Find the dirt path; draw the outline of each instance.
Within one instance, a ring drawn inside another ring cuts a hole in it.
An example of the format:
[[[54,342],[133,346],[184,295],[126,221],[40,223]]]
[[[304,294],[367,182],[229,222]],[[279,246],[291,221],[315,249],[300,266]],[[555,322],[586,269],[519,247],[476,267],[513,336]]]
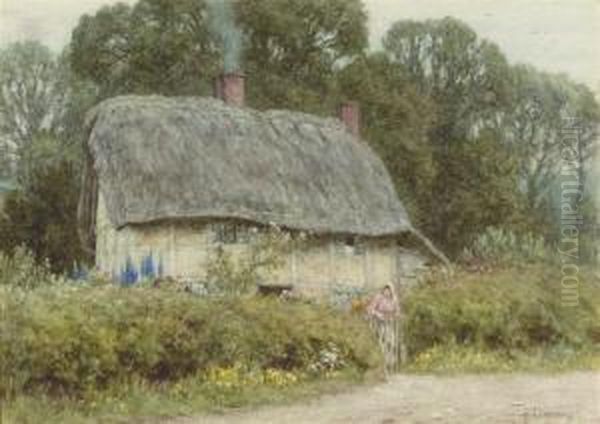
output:
[[[580,372],[552,376],[534,375],[467,376],[453,377],[418,376],[395,376],[387,383],[336,395],[328,395],[306,403],[289,406],[266,407],[261,409],[236,412],[221,416],[205,416],[173,420],[170,424],[190,424],[194,423],[223,424],[254,423],[258,424],[317,423],[367,423],[390,424],[429,423],[532,423],[539,424],[570,423],[587,424],[600,423],[600,373]]]

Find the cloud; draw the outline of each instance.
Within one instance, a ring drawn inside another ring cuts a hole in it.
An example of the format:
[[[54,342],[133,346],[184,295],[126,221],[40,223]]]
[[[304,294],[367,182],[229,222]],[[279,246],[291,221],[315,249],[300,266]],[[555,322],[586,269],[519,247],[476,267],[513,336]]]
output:
[[[0,38],[3,44],[21,40],[31,39],[40,40],[54,50],[59,51],[68,43],[72,29],[76,26],[80,16],[86,13],[95,13],[102,5],[114,3],[113,1],[99,0],[0,0]],[[120,0],[132,4],[136,0]]]

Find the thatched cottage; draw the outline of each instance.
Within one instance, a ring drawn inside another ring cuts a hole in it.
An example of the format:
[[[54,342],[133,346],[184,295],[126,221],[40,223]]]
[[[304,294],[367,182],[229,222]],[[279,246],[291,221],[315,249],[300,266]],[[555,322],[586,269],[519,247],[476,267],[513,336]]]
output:
[[[409,278],[422,263],[422,256],[403,247],[399,241],[403,235],[414,231],[382,161],[358,135],[358,110],[354,103],[340,108],[341,119],[327,119],[293,111],[257,111],[243,106],[243,76],[232,74],[223,77],[217,86],[218,98],[119,97],[103,102],[89,114],[88,160],[80,206],[80,221],[83,237],[94,251],[98,270],[118,278],[132,281],[146,274],[169,276],[180,279],[203,280],[208,263],[218,247],[240,254],[244,253],[255,229],[275,225],[293,234],[309,233],[309,244],[301,250],[288,252],[283,269],[264,283],[290,285],[304,292],[319,292],[337,284],[364,288]]]

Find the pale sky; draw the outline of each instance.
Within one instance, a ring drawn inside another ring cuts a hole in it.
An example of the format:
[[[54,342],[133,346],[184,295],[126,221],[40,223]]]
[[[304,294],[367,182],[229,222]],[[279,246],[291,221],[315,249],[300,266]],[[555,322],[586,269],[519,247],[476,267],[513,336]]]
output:
[[[440,18],[450,15],[465,21],[482,36],[498,43],[511,62],[527,62],[547,71],[568,73],[577,81],[584,82],[600,94],[600,0],[364,0],[369,14],[372,45],[377,46],[381,37],[392,22],[401,19],[415,19]],[[115,2],[111,0],[0,0],[0,43],[5,44],[13,41],[33,38],[41,41],[58,51],[68,42],[71,31],[77,23],[79,16],[85,13],[94,13],[101,5]],[[125,0],[126,3],[133,3],[137,0]]]

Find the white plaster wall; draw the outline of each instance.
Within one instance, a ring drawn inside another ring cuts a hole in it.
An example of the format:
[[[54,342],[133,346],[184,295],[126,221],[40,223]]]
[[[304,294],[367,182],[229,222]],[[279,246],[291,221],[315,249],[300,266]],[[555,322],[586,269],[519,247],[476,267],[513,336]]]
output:
[[[100,194],[98,204],[96,262],[99,270],[118,280],[128,260],[138,269],[143,259],[151,254],[156,268],[161,265],[164,275],[184,280],[201,280],[205,278],[207,264],[215,256],[217,245],[216,236],[210,223],[164,223],[130,226],[117,230],[113,227],[108,217],[104,201]],[[362,241],[364,248],[359,254],[351,247],[329,237],[325,238],[313,238],[305,247],[286,256],[283,266],[264,283],[274,284],[290,284],[304,293],[317,295],[326,291],[336,284],[366,289],[374,289],[389,283],[403,282],[403,275],[411,275],[420,264],[413,253],[399,249],[392,240],[370,239]],[[249,244],[225,244],[220,246],[235,258],[243,258],[248,252]]]

